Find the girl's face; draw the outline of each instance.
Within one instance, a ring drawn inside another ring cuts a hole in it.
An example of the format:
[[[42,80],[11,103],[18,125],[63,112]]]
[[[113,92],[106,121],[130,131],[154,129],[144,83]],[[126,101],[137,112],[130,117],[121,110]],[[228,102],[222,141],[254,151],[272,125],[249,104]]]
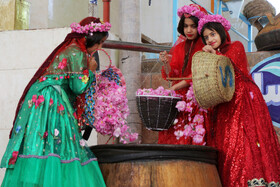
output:
[[[102,48],[102,46],[105,41],[108,37],[106,36],[103,38],[102,38],[99,44],[97,43],[92,46],[93,47],[87,48],[87,52],[90,54],[95,51]]]
[[[184,23],[184,33],[185,35],[188,40],[193,40],[197,38],[198,34],[198,32],[196,24],[189,18],[185,18]]]
[[[212,48],[216,50],[217,49],[218,49],[221,44],[221,38],[219,34],[214,30],[213,31],[209,29],[206,28],[203,33],[203,36],[205,40],[206,44],[212,46]]]

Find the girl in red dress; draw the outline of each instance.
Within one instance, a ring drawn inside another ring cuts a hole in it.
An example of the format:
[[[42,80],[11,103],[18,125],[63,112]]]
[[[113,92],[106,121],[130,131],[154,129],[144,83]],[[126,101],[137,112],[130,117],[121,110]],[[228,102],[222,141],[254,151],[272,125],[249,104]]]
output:
[[[178,15],[180,19],[177,30],[181,35],[169,53],[173,55],[170,63],[168,63],[168,55],[166,51],[160,53],[160,59],[165,65],[162,70],[162,75],[165,80],[167,76],[172,78],[176,78],[191,77],[191,67],[192,57],[194,53],[201,50],[204,45],[201,39],[198,34],[197,28],[199,19],[206,15],[207,15],[207,11],[202,7],[198,5],[193,4],[189,5],[186,5],[178,9]],[[158,144],[200,144],[202,143],[195,143],[192,138],[186,138],[183,136],[175,136],[176,132],[183,131],[186,124],[188,124],[188,117],[186,112],[179,112],[177,117],[178,121],[175,125],[169,128],[168,130],[159,132]],[[183,100],[186,100],[185,96],[188,90],[190,85],[190,81],[174,81],[173,85],[170,89],[183,96],[184,96]],[[198,109],[194,107],[192,115],[198,114]]]
[[[230,24],[226,19],[219,15],[208,15],[199,21],[198,31],[201,33],[202,39],[206,45],[203,49],[203,51],[225,56],[229,58],[234,66],[235,76],[235,92],[231,101],[217,105],[213,109],[209,126],[207,128],[207,144],[218,149],[218,168],[222,183],[224,187],[267,186],[279,186],[280,174],[280,148],[268,109],[261,93],[258,87],[254,82],[249,72],[245,50],[241,42],[237,41],[231,43],[230,37],[227,31],[230,29]]]

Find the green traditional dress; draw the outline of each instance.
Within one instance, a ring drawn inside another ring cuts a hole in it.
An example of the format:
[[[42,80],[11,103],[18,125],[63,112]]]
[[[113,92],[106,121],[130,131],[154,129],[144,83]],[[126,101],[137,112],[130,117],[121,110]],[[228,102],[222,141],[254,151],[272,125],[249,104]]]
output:
[[[74,106],[77,96],[83,93],[95,80],[95,75],[89,70],[87,70],[87,57],[74,42],[72,44],[59,54],[47,69],[44,75],[31,86],[17,115],[11,138],[1,162],[1,167],[6,168],[6,173],[3,182],[1,186],[35,186],[53,187],[62,186],[84,187],[97,186],[106,186],[99,168],[97,160],[85,143],[81,136],[80,129],[76,118]]]

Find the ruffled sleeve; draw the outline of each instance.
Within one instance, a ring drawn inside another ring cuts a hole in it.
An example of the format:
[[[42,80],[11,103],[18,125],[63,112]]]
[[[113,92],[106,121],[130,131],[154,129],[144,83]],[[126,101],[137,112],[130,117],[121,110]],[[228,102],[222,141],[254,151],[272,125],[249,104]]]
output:
[[[83,73],[77,74],[72,75],[70,79],[69,80],[69,86],[72,91],[77,95],[79,95],[85,92],[95,79],[95,74],[90,70],[85,70]]]

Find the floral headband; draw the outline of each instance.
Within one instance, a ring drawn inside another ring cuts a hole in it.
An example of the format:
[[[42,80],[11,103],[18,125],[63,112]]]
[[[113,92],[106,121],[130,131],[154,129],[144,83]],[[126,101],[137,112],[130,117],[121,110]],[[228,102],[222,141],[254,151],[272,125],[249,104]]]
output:
[[[78,23],[73,22],[70,26],[72,30],[72,32],[74,32],[84,34],[88,34],[92,35],[94,31],[95,32],[108,32],[110,30],[111,26],[111,24],[107,22],[105,22],[105,23],[101,21],[100,23],[96,23],[92,22],[84,26],[82,26]]]
[[[183,14],[185,17],[194,16],[198,18],[199,19],[203,18],[206,14],[207,16],[207,11],[202,7],[198,5],[194,4],[190,4],[192,5],[186,5],[178,9],[177,13],[179,17],[182,17]]]
[[[201,31],[204,25],[209,22],[216,22],[221,23],[226,31],[229,31],[231,27],[231,25],[229,21],[222,16],[220,15],[206,15],[206,16],[199,20],[198,29],[199,34],[201,34]]]

